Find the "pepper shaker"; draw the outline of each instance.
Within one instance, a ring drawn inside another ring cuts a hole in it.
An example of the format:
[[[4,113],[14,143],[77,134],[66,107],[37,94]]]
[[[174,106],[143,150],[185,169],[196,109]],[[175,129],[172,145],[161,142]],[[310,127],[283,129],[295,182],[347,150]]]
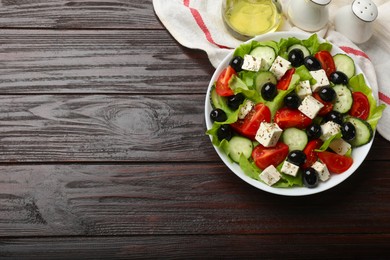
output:
[[[335,26],[335,30],[339,32],[344,35],[352,41],[357,44],[363,43],[369,40],[373,32],[372,27],[373,21],[377,18],[378,14],[378,10],[376,5],[370,0],[355,0],[351,6],[344,6],[336,13],[334,22]]]
[[[332,1],[330,0],[291,0],[288,9],[288,16],[290,21],[296,26],[303,30],[311,32],[317,31],[325,27],[328,22],[329,18],[328,4]]]

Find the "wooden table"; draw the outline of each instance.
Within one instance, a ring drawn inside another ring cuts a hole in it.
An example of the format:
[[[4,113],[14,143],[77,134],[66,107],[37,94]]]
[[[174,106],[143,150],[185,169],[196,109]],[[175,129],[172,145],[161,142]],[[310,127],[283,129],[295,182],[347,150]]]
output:
[[[3,0],[0,4],[0,250],[0,259],[72,259],[187,258],[307,258],[356,257],[370,259],[384,257],[390,250],[390,143],[377,135],[367,159],[353,176],[336,188],[316,195],[304,197],[285,197],[270,194],[249,186],[233,174],[220,160],[205,133],[204,102],[208,82],[214,70],[203,52],[184,48],[177,43],[159,22],[154,13],[151,0],[62,1],[58,0]]]

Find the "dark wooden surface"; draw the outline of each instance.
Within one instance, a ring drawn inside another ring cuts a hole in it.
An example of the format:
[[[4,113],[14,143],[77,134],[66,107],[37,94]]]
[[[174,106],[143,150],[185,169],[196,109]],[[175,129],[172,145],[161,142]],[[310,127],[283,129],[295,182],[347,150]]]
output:
[[[390,143],[377,135],[367,159],[354,175],[336,188],[310,197],[281,197],[258,190],[241,181],[223,165],[204,133],[204,100],[208,82],[214,70],[203,52],[181,47],[161,25],[154,13],[151,1],[131,0],[79,1],[1,0],[0,8],[0,259],[55,259],[208,258],[343,258],[386,259],[390,252]]]

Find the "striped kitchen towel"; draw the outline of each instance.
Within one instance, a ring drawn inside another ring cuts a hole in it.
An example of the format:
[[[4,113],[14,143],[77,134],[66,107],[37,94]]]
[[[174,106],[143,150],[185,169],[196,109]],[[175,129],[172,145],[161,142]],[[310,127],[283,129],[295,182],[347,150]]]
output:
[[[230,35],[224,26],[221,15],[221,10],[222,0],[153,0],[154,9],[158,17],[162,23],[176,40],[182,45],[189,48],[205,50],[212,65],[216,67],[230,51],[242,43]],[[354,44],[345,37],[334,30],[332,24],[333,18],[338,9],[342,6],[351,4],[349,0],[332,1],[329,6],[330,18],[329,26],[315,33],[338,46],[352,57],[363,70],[378,102],[390,105],[390,17],[385,14],[390,12],[390,2],[386,0],[373,0],[379,8],[379,16],[374,22],[374,33],[372,38],[367,42],[358,46]],[[390,107],[384,110],[383,116],[378,125],[378,132],[385,138],[390,141]],[[283,23],[278,30],[280,31],[301,30],[291,25],[285,15]],[[290,0],[280,0],[284,12]]]

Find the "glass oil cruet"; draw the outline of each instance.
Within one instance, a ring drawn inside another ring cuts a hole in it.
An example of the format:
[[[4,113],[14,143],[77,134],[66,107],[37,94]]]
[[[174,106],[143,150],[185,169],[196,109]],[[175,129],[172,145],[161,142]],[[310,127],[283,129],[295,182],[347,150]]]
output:
[[[274,31],[277,29],[281,22],[282,18],[282,8],[280,3],[276,0],[223,0],[222,7],[222,16],[225,24],[230,33],[235,37],[241,40],[246,40],[255,36]]]

